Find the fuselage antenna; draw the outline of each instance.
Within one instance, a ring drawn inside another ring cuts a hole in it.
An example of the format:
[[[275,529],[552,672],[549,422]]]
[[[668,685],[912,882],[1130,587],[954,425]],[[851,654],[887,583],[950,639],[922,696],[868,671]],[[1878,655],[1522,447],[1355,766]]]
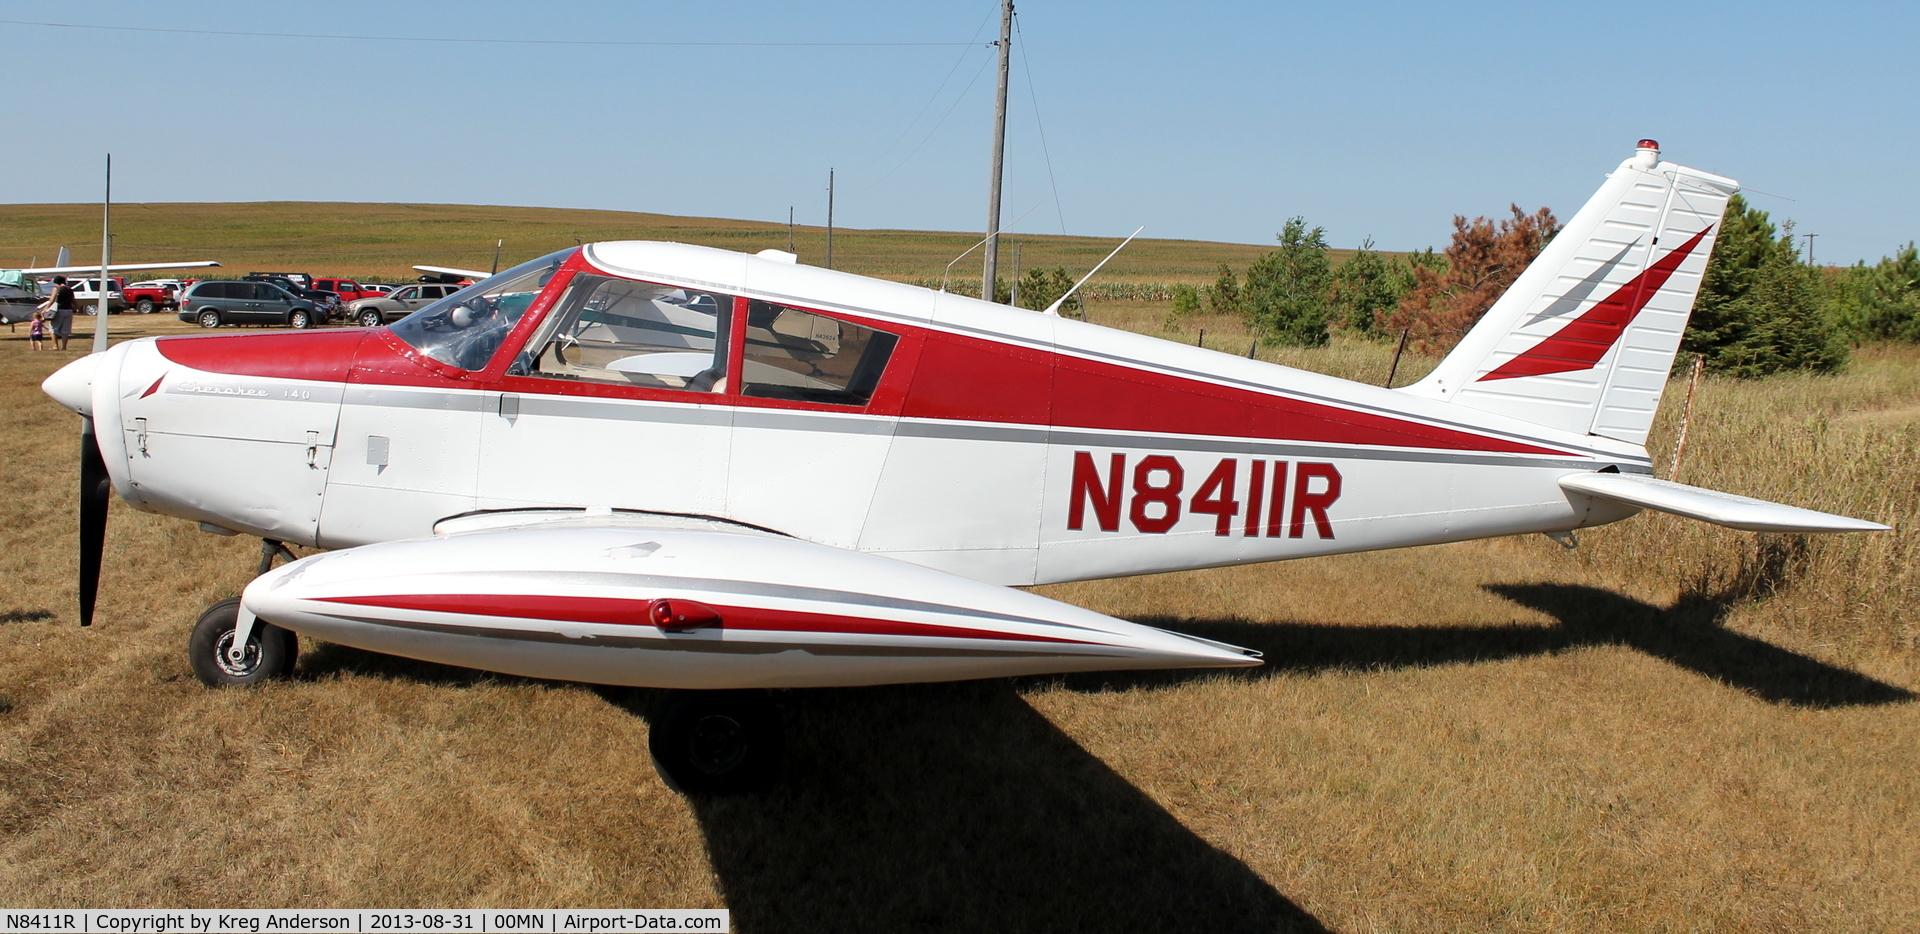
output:
[[[1043,311],[1045,315],[1058,316],[1060,307],[1129,243],[1145,228],[1143,224],[1119,245],[1105,258]]]

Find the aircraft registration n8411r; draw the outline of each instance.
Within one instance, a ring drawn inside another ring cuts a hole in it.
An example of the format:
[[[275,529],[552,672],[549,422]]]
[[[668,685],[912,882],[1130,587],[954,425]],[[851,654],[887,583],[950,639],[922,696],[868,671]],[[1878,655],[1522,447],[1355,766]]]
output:
[[[1088,670],[1256,665],[1257,652],[1133,624],[1010,587],[1590,527],[1653,508],[1748,530],[1844,531],[1884,526],[1656,480],[1644,444],[1735,182],[1664,161],[1644,140],[1429,378],[1400,390],[1375,387],[926,289],[802,265],[776,250],[753,255],[671,243],[612,241],[568,249],[501,272],[385,328],[134,340],[75,362],[45,381],[46,392],[82,416],[82,620],[91,618],[109,487],[134,507],[200,522],[205,529],[329,549],[260,575],[239,599],[209,608],[189,640],[194,670],[209,684],[248,684],[291,671],[300,634],[364,649],[524,676],[686,690],[654,726],[655,759],[677,788],[724,791],[765,781],[779,753],[778,725],[758,689],[910,682]]]

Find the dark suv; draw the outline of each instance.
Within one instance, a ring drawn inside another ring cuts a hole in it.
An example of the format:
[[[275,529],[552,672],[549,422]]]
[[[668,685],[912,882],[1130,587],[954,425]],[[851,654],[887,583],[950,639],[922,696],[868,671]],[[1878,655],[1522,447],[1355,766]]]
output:
[[[179,318],[211,329],[225,324],[276,324],[299,329],[310,328],[324,320],[324,314],[309,300],[298,297],[276,284],[256,281],[203,281],[192,286],[180,300]]]

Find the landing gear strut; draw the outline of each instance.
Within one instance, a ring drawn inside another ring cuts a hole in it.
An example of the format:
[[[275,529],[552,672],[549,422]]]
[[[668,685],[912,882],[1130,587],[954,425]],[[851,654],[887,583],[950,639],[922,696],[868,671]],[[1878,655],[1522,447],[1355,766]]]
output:
[[[671,789],[690,796],[738,794],[762,790],[776,781],[783,756],[783,731],[779,712],[765,691],[679,691],[670,696],[661,712],[652,721],[649,745],[655,768]]]

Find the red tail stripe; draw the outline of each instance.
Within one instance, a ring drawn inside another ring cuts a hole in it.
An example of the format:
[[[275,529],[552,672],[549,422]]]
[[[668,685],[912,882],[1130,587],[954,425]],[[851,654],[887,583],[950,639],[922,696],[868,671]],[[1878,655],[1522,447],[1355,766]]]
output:
[[[651,599],[636,599],[524,594],[409,594],[313,598],[321,602],[417,611],[583,623],[653,627],[648,615]],[[718,629],[976,639],[1054,643],[1095,644],[1077,640],[940,625],[708,603],[722,615]]]
[[[1679,247],[1674,249],[1554,334],[1480,378],[1482,381],[1577,371],[1595,367],[1632,322],[1692,251],[1713,228],[1709,225]]]

